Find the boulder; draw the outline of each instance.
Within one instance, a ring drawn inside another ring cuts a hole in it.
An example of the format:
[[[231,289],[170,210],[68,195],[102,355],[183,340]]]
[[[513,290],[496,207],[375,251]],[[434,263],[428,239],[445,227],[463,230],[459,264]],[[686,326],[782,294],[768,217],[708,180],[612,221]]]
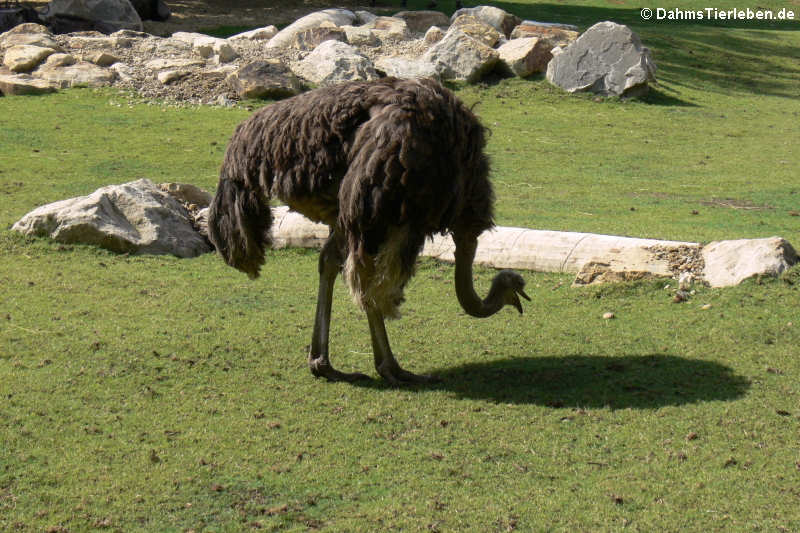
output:
[[[17,95],[28,95],[41,94],[55,92],[57,89],[45,80],[35,78],[27,74],[8,74],[0,71],[0,93],[6,96]]]
[[[512,73],[520,77],[526,77],[536,73],[546,71],[548,63],[553,57],[551,51],[553,47],[551,43],[547,40],[534,37],[514,39],[508,41],[497,49],[500,59]]]
[[[60,88],[83,87],[97,87],[110,86],[116,77],[115,71],[98,66],[90,62],[84,61],[78,61],[77,63],[60,66],[44,65],[35,71],[35,75],[40,78],[47,81],[52,85]]]
[[[46,13],[42,17],[49,21],[54,18],[74,18],[102,24],[115,30],[126,29],[141,31],[143,28],[141,19],[129,0],[51,0]]]
[[[529,37],[534,37],[548,40],[555,46],[566,47],[577,39],[579,35],[577,26],[562,24],[531,21],[525,20],[511,32],[511,39],[515,39]]]
[[[373,21],[377,18],[377,15],[367,11],[361,10],[357,10],[359,11],[355,11],[355,20],[350,24],[357,25],[362,25],[367,24]]]
[[[114,55],[104,51],[98,51],[93,53],[86,57],[87,60],[101,67],[108,67],[115,63],[121,61],[118,57]]]
[[[277,99],[295,95],[302,91],[302,85],[294,73],[280,61],[257,60],[247,64],[228,76],[226,81],[237,93],[242,98],[256,98]]]
[[[704,278],[712,287],[720,287],[736,285],[748,278],[755,276],[776,276],[798,262],[798,255],[790,243],[779,237],[770,238],[734,240],[713,242],[705,246],[702,251],[702,256],[705,263]]]
[[[0,34],[0,50],[4,50],[17,45],[29,45],[55,49],[60,50],[58,43],[50,32],[45,26],[34,23],[25,23],[17,26],[4,33]]]
[[[490,25],[507,37],[509,37],[514,28],[521,22],[520,18],[499,8],[491,6],[478,6],[471,8],[463,8],[456,11],[451,18],[451,22],[455,21],[460,15],[470,15],[485,23]]]
[[[171,39],[189,44],[194,52],[205,59],[211,59],[217,63],[227,63],[232,61],[240,56],[225,39],[212,37],[204,34],[189,32],[177,32],[172,35]]]
[[[445,34],[445,33],[441,28],[436,26],[432,26],[427,31],[424,36],[424,40],[428,45],[434,44],[442,40]]]
[[[321,11],[315,12],[305,16],[297,20],[279,32],[267,42],[267,48],[283,48],[291,46],[294,42],[295,35],[308,29],[321,26],[325,21],[336,26],[352,25],[356,17],[354,13],[345,9],[327,9]]]
[[[366,46],[373,47],[381,45],[379,38],[369,28],[362,26],[353,26],[347,25],[341,27],[346,36],[346,42],[354,46]]]
[[[464,14],[454,19],[448,31],[456,29],[481,42],[489,47],[493,47],[502,40],[505,40],[504,36],[492,26],[480,20],[474,16],[468,14]]]
[[[337,41],[324,41],[318,46],[304,59],[293,66],[293,71],[299,76],[319,85],[327,85],[356,80],[373,80],[379,77],[370,59],[360,54],[353,46]]]
[[[206,62],[200,59],[194,59],[177,57],[175,58],[158,58],[150,60],[144,63],[144,67],[150,70],[158,71],[165,70],[188,69],[188,68],[204,66]]]
[[[162,183],[158,185],[158,188],[183,204],[187,206],[194,206],[195,209],[207,208],[213,199],[212,194],[192,184],[182,183],[176,183]]]
[[[654,75],[656,68],[650,57],[649,50],[641,44],[639,37],[626,26],[610,22],[601,22],[591,27],[574,42],[551,60],[547,69],[547,80],[569,92],[589,91],[601,95],[611,95],[624,97],[641,95],[647,92],[649,82],[655,81]]]
[[[12,71],[18,73],[30,72],[38,66],[49,56],[56,52],[54,49],[31,45],[16,45],[6,49],[3,61],[3,65]]]
[[[450,26],[450,19],[444,13],[437,11],[419,10],[421,11],[402,11],[397,13],[392,17],[403,19],[406,23],[409,30],[415,33],[423,33],[427,32],[429,28],[437,26],[446,27]]]
[[[27,235],[46,236],[63,243],[96,245],[118,253],[157,254],[171,254],[181,257],[194,257],[211,251],[211,245],[194,229],[191,214],[181,203],[163,192],[149,180],[143,179],[134,182],[104,187],[87,196],[79,197],[46,205],[28,213],[11,228]]]
[[[51,55],[50,55],[40,68],[48,69],[73,65],[78,61],[73,55],[64,53],[56,53]]]
[[[411,37],[411,33],[405,20],[394,17],[379,16],[372,21],[362,26],[371,30],[382,40],[404,40]]]
[[[457,29],[451,28],[441,41],[432,46],[422,57],[422,61],[430,63],[442,79],[449,80],[465,80],[471,83],[478,81],[481,77],[494,69],[499,64],[499,55],[497,51],[476,40]]]
[[[273,25],[259,28],[234,35],[228,38],[229,41],[257,41],[268,40],[275,36],[278,32],[277,28]]]
[[[311,51],[324,41],[333,40],[347,42],[347,35],[344,29],[331,25],[325,25],[305,30],[296,34],[294,40],[293,47],[302,51]]]
[[[171,16],[171,12],[169,8],[163,0],[129,0],[139,16],[142,20],[165,21]]]
[[[188,69],[176,69],[174,70],[167,70],[161,71],[157,73],[156,78],[160,83],[164,85],[168,85],[183,79],[189,76],[193,72]]]
[[[407,79],[420,78],[439,78],[439,74],[433,64],[420,60],[414,60],[401,57],[385,56],[380,56],[375,63],[375,68],[386,75],[394,77]]]

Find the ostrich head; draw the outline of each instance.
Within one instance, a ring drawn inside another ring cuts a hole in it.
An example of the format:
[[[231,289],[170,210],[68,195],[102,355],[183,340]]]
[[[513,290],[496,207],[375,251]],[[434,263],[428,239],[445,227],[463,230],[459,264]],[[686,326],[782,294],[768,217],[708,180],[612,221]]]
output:
[[[485,301],[489,304],[498,309],[505,305],[513,305],[522,315],[523,311],[519,295],[530,301],[529,297],[524,291],[525,282],[521,275],[512,270],[501,270],[493,279],[489,293]]]

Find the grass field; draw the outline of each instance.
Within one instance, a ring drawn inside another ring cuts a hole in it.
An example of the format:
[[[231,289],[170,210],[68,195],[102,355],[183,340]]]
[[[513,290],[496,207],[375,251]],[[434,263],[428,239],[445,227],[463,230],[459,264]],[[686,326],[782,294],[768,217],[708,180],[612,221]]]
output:
[[[212,190],[228,137],[249,110],[150,106],[111,91],[71,90],[48,96],[0,99],[0,531],[266,531],[320,529],[330,531],[800,531],[800,270],[722,290],[702,287],[684,304],[674,304],[664,281],[571,289],[569,275],[524,273],[532,300],[522,317],[508,310],[482,322],[465,316],[455,300],[452,266],[424,260],[408,290],[403,319],[387,325],[399,361],[412,371],[440,374],[443,384],[393,389],[378,379],[357,385],[329,384],[312,378],[304,362],[314,314],[317,253],[298,249],[271,253],[260,280],[252,283],[211,255],[189,260],[160,256],[119,256],[94,248],[23,238],[7,228],[35,206],[139,178],[191,182]],[[542,80],[504,80],[457,90],[489,126],[499,224],[699,241],[779,235],[800,244],[800,147],[800,65],[798,24],[644,24],[637,3],[592,1],[557,4],[496,2],[524,18],[556,20],[587,26],[606,18],[630,24],[653,50],[660,85],[644,101],[629,102],[565,95]],[[367,324],[340,282],[336,288],[331,341],[334,365],[374,375]],[[475,276],[484,293],[494,272],[480,268]]]

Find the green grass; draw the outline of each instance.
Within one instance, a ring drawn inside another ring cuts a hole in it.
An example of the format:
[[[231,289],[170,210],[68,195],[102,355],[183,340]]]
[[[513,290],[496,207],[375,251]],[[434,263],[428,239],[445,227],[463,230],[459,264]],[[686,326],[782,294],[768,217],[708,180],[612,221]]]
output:
[[[250,282],[211,255],[195,259],[114,255],[99,249],[22,238],[7,228],[35,206],[142,177],[214,187],[226,141],[248,109],[182,108],[134,103],[114,92],[82,89],[45,96],[0,99],[0,531],[246,531],[250,530],[409,531],[800,531],[800,369],[799,266],[779,279],[753,280],[723,291],[700,287],[687,303],[675,304],[661,281],[572,290],[569,275],[525,273],[533,300],[522,317],[508,310],[481,322],[461,313],[454,295],[451,266],[424,260],[409,287],[403,318],[387,325],[399,361],[413,371],[439,373],[444,384],[394,389],[377,380],[359,385],[329,384],[312,378],[305,365],[316,290],[316,253],[297,249],[271,253],[259,282]],[[799,34],[794,26],[643,24],[633,4],[584,4],[497,4],[525,17],[588,25],[609,18],[632,24],[654,52],[660,84],[644,102],[626,102],[565,95],[541,80],[508,80],[457,90],[490,127],[499,224],[701,241],[777,234],[800,243],[798,160]],[[343,370],[373,371],[367,323],[340,283],[336,289],[331,343],[334,364]],[[479,292],[485,292],[493,272],[478,269]]]

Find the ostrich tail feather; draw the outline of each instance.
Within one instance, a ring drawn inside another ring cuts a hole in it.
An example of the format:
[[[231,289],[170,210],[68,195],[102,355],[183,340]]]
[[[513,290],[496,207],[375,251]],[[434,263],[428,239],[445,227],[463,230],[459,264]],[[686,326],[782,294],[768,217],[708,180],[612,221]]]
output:
[[[220,180],[216,194],[210,206],[208,220],[208,232],[210,240],[227,264],[245,273],[252,279],[258,278],[261,266],[265,263],[265,249],[271,245],[271,233],[272,215],[266,198],[261,191],[253,188],[244,182],[228,178],[223,175]]]

